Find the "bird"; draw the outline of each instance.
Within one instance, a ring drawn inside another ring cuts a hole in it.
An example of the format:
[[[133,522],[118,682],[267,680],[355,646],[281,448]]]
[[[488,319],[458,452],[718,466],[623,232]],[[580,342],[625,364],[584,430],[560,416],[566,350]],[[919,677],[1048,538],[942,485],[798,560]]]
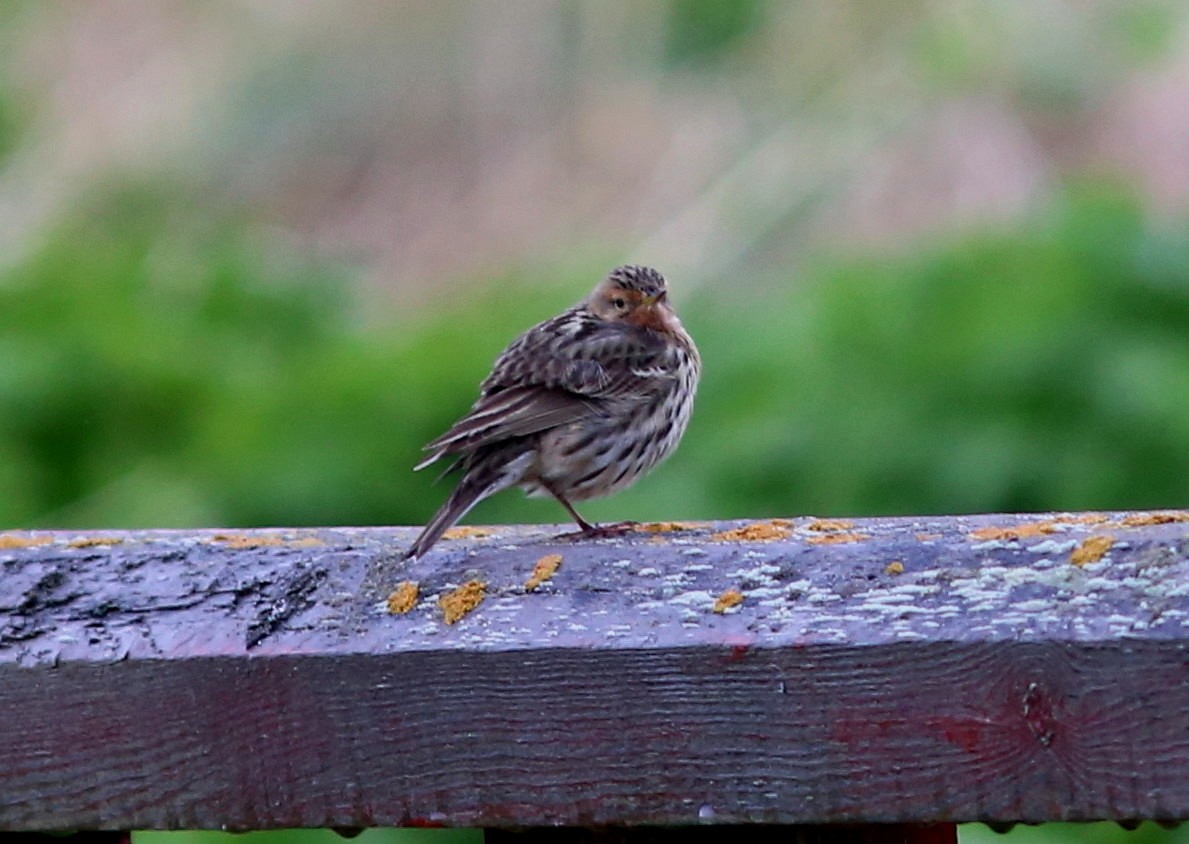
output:
[[[572,503],[610,494],[627,487],[674,452],[688,425],[701,370],[700,354],[670,303],[665,276],[649,266],[625,265],[613,269],[579,304],[523,332],[497,357],[471,409],[441,435],[424,446],[429,455],[413,468],[421,470],[444,458],[453,459],[441,476],[458,473],[459,482],[404,555],[404,560],[420,558],[477,503],[505,489],[519,487],[530,497],[552,496],[565,508],[585,537],[610,536],[630,528],[633,522],[601,526],[585,521]]]

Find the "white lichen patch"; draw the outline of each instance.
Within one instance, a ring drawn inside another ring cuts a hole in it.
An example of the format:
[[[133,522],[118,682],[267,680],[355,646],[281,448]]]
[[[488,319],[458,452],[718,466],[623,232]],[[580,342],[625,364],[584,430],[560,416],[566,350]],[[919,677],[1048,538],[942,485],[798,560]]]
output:
[[[715,597],[711,592],[695,590],[693,591],[687,591],[674,596],[668,600],[669,604],[681,607],[712,607],[715,601]]]
[[[726,577],[733,579],[749,579],[763,581],[775,581],[776,577],[781,571],[780,567],[774,564],[767,563],[744,568],[738,568],[727,572]]]
[[[888,590],[881,592],[869,592],[864,594],[863,598],[864,604],[875,604],[898,603],[908,601],[912,601],[916,599],[916,595],[910,593],[897,590]]]
[[[888,587],[884,587],[891,591],[909,593],[917,595],[932,595],[940,592],[940,585],[936,583],[902,582]]]
[[[1033,545],[1026,546],[1026,550],[1033,553],[1049,555],[1060,555],[1067,554],[1073,550],[1078,544],[1077,540],[1070,540],[1062,542],[1052,539],[1048,539]]]
[[[1029,613],[1036,612],[1043,612],[1053,608],[1055,601],[1048,599],[1036,599],[1018,602],[1012,605],[1013,610],[1017,612]]]
[[[898,617],[902,617],[910,615],[933,615],[935,611],[932,607],[920,607],[908,605],[875,603],[865,605],[862,609],[876,612],[885,615],[893,615]]]
[[[977,551],[992,550],[1001,550],[1006,549],[1018,544],[1018,540],[1005,540],[995,539],[981,542],[971,545],[971,550]]]
[[[1117,614],[1112,614],[1105,619],[1109,625],[1121,631],[1129,629],[1136,619],[1132,616],[1128,616]]]

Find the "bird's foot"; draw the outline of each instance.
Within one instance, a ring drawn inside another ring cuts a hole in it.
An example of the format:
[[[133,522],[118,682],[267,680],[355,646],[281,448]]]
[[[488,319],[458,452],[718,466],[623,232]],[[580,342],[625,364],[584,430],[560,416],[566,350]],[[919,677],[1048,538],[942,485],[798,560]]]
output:
[[[580,530],[559,535],[555,539],[572,541],[582,539],[593,539],[618,537],[633,532],[640,522],[630,520],[600,525],[584,524]]]

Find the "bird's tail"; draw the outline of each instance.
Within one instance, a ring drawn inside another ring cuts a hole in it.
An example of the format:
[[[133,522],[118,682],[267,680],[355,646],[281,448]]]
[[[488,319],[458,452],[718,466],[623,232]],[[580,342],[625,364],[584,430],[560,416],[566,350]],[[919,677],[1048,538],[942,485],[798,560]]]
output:
[[[488,497],[512,485],[511,480],[504,477],[499,473],[485,471],[483,466],[477,466],[470,471],[466,472],[458,485],[424,528],[405,555],[404,559],[417,558],[423,555],[441,538],[442,534],[452,526],[477,504]]]

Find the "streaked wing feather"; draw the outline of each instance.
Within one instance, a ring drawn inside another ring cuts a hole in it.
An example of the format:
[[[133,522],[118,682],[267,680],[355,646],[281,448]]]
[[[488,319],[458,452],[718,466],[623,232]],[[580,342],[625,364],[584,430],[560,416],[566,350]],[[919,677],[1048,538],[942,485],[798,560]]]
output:
[[[520,387],[501,391],[481,398],[470,411],[447,431],[424,448],[435,453],[419,464],[417,469],[428,465],[445,455],[469,451],[494,442],[535,433],[595,415],[599,412],[591,402],[580,397],[560,390],[535,387]]]
[[[649,392],[652,388],[633,375],[633,369],[651,369],[664,364],[668,356],[666,343],[660,336],[627,325],[602,321],[583,309],[575,309],[543,323],[517,338],[497,359],[490,374],[481,385],[481,392],[485,395],[512,387],[533,385],[557,389],[595,399],[627,398]]]

